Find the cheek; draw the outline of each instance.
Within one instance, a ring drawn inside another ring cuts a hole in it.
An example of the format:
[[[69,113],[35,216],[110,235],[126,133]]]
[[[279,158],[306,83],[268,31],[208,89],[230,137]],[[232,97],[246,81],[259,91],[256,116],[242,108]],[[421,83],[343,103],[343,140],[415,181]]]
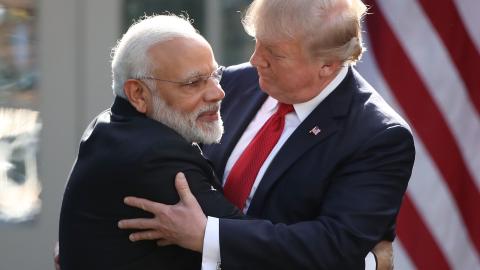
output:
[[[195,110],[196,105],[198,104],[201,99],[194,93],[188,93],[188,91],[184,91],[181,89],[168,89],[172,91],[164,91],[160,93],[160,96],[169,107],[179,112],[184,113],[189,113]]]
[[[290,69],[277,65],[272,65],[272,66],[269,71],[265,72],[264,80],[270,84],[283,84],[287,81],[288,81],[291,76],[292,73]]]
[[[302,88],[310,84],[313,79],[313,74],[308,73],[308,72],[303,70],[297,69],[285,76],[286,80],[286,84],[287,83],[289,87],[298,88]]]
[[[184,113],[190,113],[194,112],[199,109],[202,105],[203,104],[202,100],[202,96],[198,95],[191,94],[189,95],[178,95],[174,101],[174,105],[176,109]]]

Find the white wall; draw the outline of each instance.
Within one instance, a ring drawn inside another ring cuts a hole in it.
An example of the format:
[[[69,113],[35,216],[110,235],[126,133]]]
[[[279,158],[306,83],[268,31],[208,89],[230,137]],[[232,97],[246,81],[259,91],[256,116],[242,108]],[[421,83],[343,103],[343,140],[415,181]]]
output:
[[[37,0],[39,15],[38,35],[40,48],[38,52],[40,75],[40,115],[43,122],[43,126],[40,143],[39,166],[40,175],[43,186],[42,195],[42,212],[32,223],[0,226],[0,270],[53,269],[52,256],[53,245],[57,238],[59,210],[64,186],[76,154],[78,141],[84,128],[93,116],[111,104],[112,98],[109,61],[110,49],[114,44],[120,33],[121,0]]]
[[[33,222],[20,224],[0,224],[0,270],[40,270],[53,269],[53,246],[57,239],[59,214],[65,183],[77,153],[78,143],[84,129],[93,117],[112,104],[113,96],[111,88],[110,51],[121,34],[122,0],[36,0],[38,7],[38,19],[37,34],[39,45],[38,53],[40,76],[40,114],[43,124],[40,142],[39,169],[40,179],[42,183],[42,209],[40,214]],[[212,44],[218,60],[222,64],[223,45],[221,40],[222,26],[222,11],[219,4],[220,0],[205,0],[206,24],[205,35]]]

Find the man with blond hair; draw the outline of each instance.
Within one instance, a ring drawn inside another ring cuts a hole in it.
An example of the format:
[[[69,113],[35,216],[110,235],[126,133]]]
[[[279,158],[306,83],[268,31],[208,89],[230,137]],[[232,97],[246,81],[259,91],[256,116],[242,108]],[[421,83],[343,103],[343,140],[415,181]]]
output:
[[[247,214],[263,220],[236,220],[199,215],[196,203],[184,181],[178,180],[181,203],[171,206],[139,198],[129,198],[125,201],[131,206],[142,207],[156,216],[151,219],[124,220],[118,225],[122,228],[141,228],[147,231],[130,234],[132,240],[161,239],[159,244],[174,243],[186,248],[203,252],[204,269],[258,269],[364,269],[366,255],[380,240],[394,240],[395,221],[412,171],[415,152],[412,134],[408,125],[355,70],[354,65],[363,53],[361,21],[367,7],[359,0],[255,0],[249,7],[244,20],[245,30],[256,39],[255,51],[248,64],[227,68],[221,83],[226,93],[222,108],[225,125],[225,133],[220,144],[205,147],[204,152],[214,164],[219,177],[223,179],[225,195]],[[201,232],[193,238],[185,237],[192,231]]]

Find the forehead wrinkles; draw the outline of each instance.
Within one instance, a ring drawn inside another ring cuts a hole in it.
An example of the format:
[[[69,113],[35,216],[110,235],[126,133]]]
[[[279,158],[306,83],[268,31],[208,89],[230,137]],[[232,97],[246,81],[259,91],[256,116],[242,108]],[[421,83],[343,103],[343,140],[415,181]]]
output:
[[[163,43],[158,44],[150,49],[150,53],[156,56],[151,58],[157,62],[153,63],[152,71],[158,76],[173,76],[176,78],[167,78],[165,79],[178,80],[185,79],[185,80],[196,77],[209,75],[214,71],[217,66],[209,44],[204,39],[196,38],[176,38]]]
[[[183,81],[187,81],[187,80],[199,77],[204,76],[203,72],[199,70],[195,70],[190,68],[189,70],[183,71],[181,75],[180,74],[180,79]]]
[[[214,71],[218,68],[218,64],[217,66],[215,62],[214,64],[209,64],[207,69],[207,66],[199,68],[200,69],[191,68],[183,73],[180,77],[185,81],[186,81],[197,78],[211,76]]]

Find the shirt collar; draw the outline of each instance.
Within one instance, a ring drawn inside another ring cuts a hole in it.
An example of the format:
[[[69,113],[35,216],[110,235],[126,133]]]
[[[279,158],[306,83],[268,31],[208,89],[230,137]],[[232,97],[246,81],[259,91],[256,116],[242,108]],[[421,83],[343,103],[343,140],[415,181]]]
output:
[[[332,81],[316,96],[310,100],[306,102],[301,103],[293,104],[295,112],[298,118],[301,122],[306,119],[311,112],[330,94],[332,93],[345,78],[348,72],[348,66],[344,66]],[[267,111],[273,112],[277,110],[278,101],[270,96],[266,99],[265,104]]]
[[[344,66],[332,81],[316,96],[310,100],[306,102],[301,103],[293,104],[295,111],[298,117],[301,121],[305,120],[308,116],[327,96],[332,93],[345,78],[348,72],[348,66]]]

